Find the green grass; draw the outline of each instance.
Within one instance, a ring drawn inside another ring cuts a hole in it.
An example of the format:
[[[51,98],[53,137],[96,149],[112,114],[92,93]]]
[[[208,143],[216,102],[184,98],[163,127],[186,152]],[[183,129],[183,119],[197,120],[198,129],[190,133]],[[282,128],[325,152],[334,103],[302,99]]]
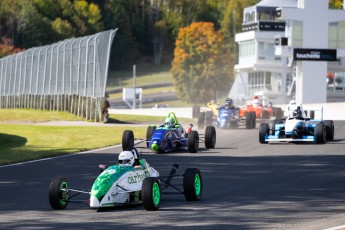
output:
[[[0,109],[0,122],[18,121],[35,122],[41,122],[50,121],[61,120],[74,121],[83,120],[83,118],[74,115],[67,112],[49,111],[45,110],[23,109]]]
[[[0,109],[0,165],[26,161],[68,154],[110,146],[121,143],[123,131],[127,129],[134,131],[135,138],[145,138],[146,132],[146,127],[131,126],[131,123],[162,124],[164,117],[160,116],[120,115],[111,114],[110,119],[112,122],[125,123],[129,124],[121,126],[106,125],[96,126],[50,126],[36,125],[37,122],[57,121],[62,120],[69,121],[84,120],[66,112],[46,111],[27,109]],[[190,123],[191,119],[180,118],[178,122],[185,123]]]
[[[108,127],[100,126],[45,126],[13,124],[0,124],[0,165],[37,159],[67,154],[109,146],[121,143],[122,134],[125,129],[132,129],[136,138],[145,138],[146,127],[106,126]]]
[[[160,83],[168,83],[173,82],[173,78],[169,70],[161,70],[163,71],[156,70],[156,72],[145,72],[141,74],[137,74],[136,77],[136,87]],[[110,72],[108,76],[107,89],[107,90],[120,88],[133,87],[133,73],[129,72]]]

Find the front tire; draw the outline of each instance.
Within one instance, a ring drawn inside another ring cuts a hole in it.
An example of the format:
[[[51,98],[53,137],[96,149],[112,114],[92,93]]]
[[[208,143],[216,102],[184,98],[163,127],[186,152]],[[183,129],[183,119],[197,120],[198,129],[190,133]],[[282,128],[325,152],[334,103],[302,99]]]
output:
[[[268,143],[265,139],[268,134],[269,136],[269,125],[267,123],[263,123],[260,125],[259,132],[259,143],[264,144]]]
[[[127,151],[129,151],[133,149],[134,147],[134,135],[132,130],[126,130],[123,132],[122,139],[122,147],[123,151],[129,150]]]
[[[68,186],[68,182],[66,178],[62,177],[55,177],[51,180],[49,188],[49,200],[50,204],[53,209],[61,210],[66,208],[68,204],[69,200]]]
[[[154,177],[148,177],[144,179],[142,186],[142,190],[141,194],[143,203],[145,210],[150,211],[154,211],[159,209],[160,205],[161,195],[161,191],[159,182],[158,178]]]
[[[199,146],[199,136],[197,131],[191,131],[188,135],[188,151],[191,153],[197,153]]]
[[[187,201],[197,201],[201,199],[203,186],[201,173],[199,169],[195,168],[188,168],[185,170],[183,182],[184,194]]]
[[[207,149],[211,149],[215,147],[216,141],[216,132],[215,127],[211,126],[207,126],[205,132],[205,146]]]

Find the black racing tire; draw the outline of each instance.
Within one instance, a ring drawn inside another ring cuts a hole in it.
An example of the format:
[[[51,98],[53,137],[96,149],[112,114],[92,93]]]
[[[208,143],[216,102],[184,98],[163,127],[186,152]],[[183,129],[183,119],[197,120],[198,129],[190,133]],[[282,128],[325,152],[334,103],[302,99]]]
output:
[[[193,118],[198,118],[198,115],[200,111],[200,106],[194,105],[193,108],[192,114],[193,112],[192,116],[193,114]]]
[[[161,196],[161,190],[158,178],[154,177],[146,177],[143,182],[142,185],[142,189],[141,194],[142,200],[145,210],[149,211],[153,211],[158,210],[160,206]]]
[[[246,120],[246,129],[252,129],[256,127],[256,115],[254,111],[250,111],[252,112],[248,112],[245,114]]]
[[[205,119],[205,112],[200,112],[198,115],[198,124],[197,122],[198,126],[198,129],[204,129]]]
[[[202,177],[200,170],[197,168],[187,168],[185,171],[183,181],[184,194],[187,201],[197,201],[201,199],[202,195],[203,184]]]
[[[124,130],[122,137],[122,147],[123,151],[129,150],[129,151],[133,149],[134,147],[134,135],[132,130]]]
[[[69,185],[69,184],[66,178],[57,176],[53,177],[50,183],[49,190],[49,200],[50,204],[53,209],[61,210],[66,208],[68,204],[69,200],[69,192],[64,189],[68,189]]]
[[[265,141],[266,134],[267,135],[269,135],[270,128],[268,124],[266,123],[261,123],[260,127],[259,128],[259,143],[263,144],[267,144],[269,142]]]
[[[334,139],[334,124],[333,120],[324,120],[324,123],[326,131],[326,140],[329,141],[333,141]]]
[[[147,143],[146,141],[147,148],[149,148],[149,141],[153,135],[154,131],[156,130],[156,126],[148,126],[147,129],[146,135],[146,139]]]
[[[276,119],[280,119],[284,116],[282,116],[283,114],[282,109],[279,107],[272,107],[273,115]]]
[[[246,129],[250,129],[252,125],[250,124],[252,123],[251,114],[252,113],[249,112],[245,113],[246,125]]]
[[[188,135],[188,151],[191,153],[196,153],[198,152],[199,144],[199,137],[198,132],[193,130],[194,131],[191,131]]]
[[[212,126],[213,116],[213,115],[212,111],[206,111],[206,116],[205,114],[206,118],[206,126]]]
[[[317,124],[316,125],[314,134],[315,136],[315,143],[318,144],[324,144],[326,140],[326,131],[325,127],[323,123],[319,123]]]
[[[269,116],[269,112],[265,110],[263,110],[262,113],[262,119],[269,119],[270,117]]]
[[[256,113],[253,111],[251,112],[252,116],[251,114],[252,118],[252,124],[251,128],[254,129],[256,128]]]
[[[215,127],[211,126],[207,126],[205,132],[205,146],[207,149],[211,149],[215,147],[216,141],[216,131]]]

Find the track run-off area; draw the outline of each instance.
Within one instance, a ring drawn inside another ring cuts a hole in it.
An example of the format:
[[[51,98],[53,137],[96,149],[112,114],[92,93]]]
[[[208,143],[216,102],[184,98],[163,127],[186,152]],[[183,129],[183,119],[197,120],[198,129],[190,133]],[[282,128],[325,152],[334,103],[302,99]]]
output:
[[[313,144],[260,144],[258,140],[258,128],[249,130],[243,128],[228,130],[217,130],[217,141],[215,149],[205,149],[201,142],[199,153],[177,152],[155,154],[146,148],[144,142],[138,146],[144,158],[162,175],[168,175],[173,164],[177,162],[180,166],[178,173],[183,173],[186,168],[200,168],[203,179],[203,190],[202,199],[197,202],[187,202],[183,195],[162,195],[161,206],[158,211],[145,211],[142,205],[101,210],[90,209],[88,204],[69,204],[65,210],[53,210],[49,205],[48,190],[51,177],[60,175],[68,178],[71,187],[81,189],[91,187],[99,172],[98,164],[112,165],[116,163],[122,146],[113,147],[39,161],[0,167],[0,225],[0,229],[174,229],[178,228],[183,229],[326,229],[345,225],[345,121],[337,121],[335,123],[335,137],[334,141],[319,145]],[[79,198],[88,200],[87,195]],[[197,131],[203,134],[203,129]]]

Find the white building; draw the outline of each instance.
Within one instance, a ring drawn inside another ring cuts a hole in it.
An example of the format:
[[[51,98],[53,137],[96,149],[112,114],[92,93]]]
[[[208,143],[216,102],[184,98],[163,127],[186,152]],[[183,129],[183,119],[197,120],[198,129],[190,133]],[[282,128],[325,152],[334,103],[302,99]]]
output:
[[[295,97],[298,103],[322,103],[328,101],[345,101],[345,87],[344,83],[345,61],[345,10],[328,10],[328,0],[263,0],[257,4],[244,9],[242,28],[243,32],[236,34],[235,39],[239,46],[239,61],[235,66],[236,78],[229,95],[239,105],[250,99],[255,95],[263,96],[264,101],[276,104],[284,104]],[[330,76],[327,83],[327,74]]]

